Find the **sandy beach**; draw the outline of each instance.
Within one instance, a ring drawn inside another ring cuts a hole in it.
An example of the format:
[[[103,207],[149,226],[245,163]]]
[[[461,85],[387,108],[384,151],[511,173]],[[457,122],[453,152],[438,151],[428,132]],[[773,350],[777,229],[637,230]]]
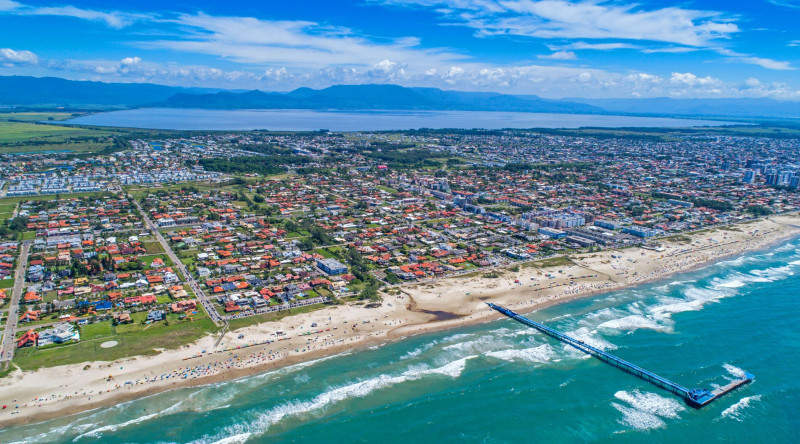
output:
[[[210,335],[190,345],[163,351],[155,356],[127,358],[112,362],[93,362],[46,368],[30,372],[18,371],[0,381],[0,404],[10,407],[0,412],[0,427],[35,422],[119,403],[175,388],[219,382],[358,349],[418,334],[489,321],[500,317],[484,303],[493,302],[524,313],[575,299],[653,281],[710,264],[721,259],[761,249],[800,235],[800,215],[775,216],[747,223],[661,239],[662,252],[638,247],[572,255],[553,266],[541,266],[548,261],[519,264],[518,271],[495,269],[497,277],[486,277],[483,270],[469,275],[410,284],[387,290],[380,308],[370,308],[353,303],[331,307],[227,332],[216,348],[217,337]]]

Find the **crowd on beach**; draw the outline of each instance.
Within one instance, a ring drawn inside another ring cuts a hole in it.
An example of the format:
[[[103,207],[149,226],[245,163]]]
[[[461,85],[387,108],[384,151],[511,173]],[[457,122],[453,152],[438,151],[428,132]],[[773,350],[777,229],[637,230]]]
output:
[[[393,311],[382,314],[382,319],[365,319],[358,323],[348,324],[345,328],[309,331],[295,335],[293,340],[289,336],[237,345],[233,339],[226,347],[222,346],[208,353],[203,351],[176,361],[167,361],[156,371],[151,368],[131,371],[123,365],[119,369],[120,376],[114,376],[113,372],[99,381],[88,381],[77,390],[75,384],[65,383],[58,386],[56,393],[35,396],[21,403],[14,399],[10,407],[13,415],[31,407],[41,407],[61,401],[79,399],[92,402],[112,396],[116,392],[140,393],[144,387],[185,384],[189,381],[202,381],[231,371],[260,368],[283,361],[288,357],[337,348],[344,349],[359,346],[371,337],[382,337],[395,328],[409,326],[408,332],[424,332],[427,327],[393,315]],[[658,257],[651,253],[640,258],[631,254],[606,263],[622,277],[610,276],[588,262],[580,266],[594,274],[553,276],[551,280],[525,285],[516,280],[510,288],[520,287],[513,295],[502,292],[495,295],[510,299],[505,303],[512,307],[532,307],[578,296],[606,291],[636,283],[660,278],[676,272],[683,271],[715,259],[763,246],[767,235],[777,230],[765,230],[740,240],[724,235],[723,241],[696,241],[686,248],[672,246],[673,250]],[[470,315],[458,318],[458,324],[477,318],[485,318],[486,314],[476,307],[470,310]],[[187,366],[188,360],[201,362]],[[397,295],[399,301],[407,296]],[[397,309],[402,310],[402,305],[397,303]],[[265,334],[260,330],[253,334]]]

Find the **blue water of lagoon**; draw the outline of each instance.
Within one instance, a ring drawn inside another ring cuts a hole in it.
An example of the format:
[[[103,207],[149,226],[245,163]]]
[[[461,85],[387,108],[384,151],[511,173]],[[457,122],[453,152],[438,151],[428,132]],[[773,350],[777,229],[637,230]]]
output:
[[[316,131],[322,129],[333,131],[382,131],[427,128],[433,129],[454,128],[472,129],[535,128],[570,128],[593,127],[613,128],[622,127],[692,127],[729,125],[735,123],[707,120],[599,115],[464,111],[329,111],[307,110],[215,110],[193,109],[142,108],[130,110],[106,112],[71,119],[65,123],[98,126],[183,130],[248,130],[263,129],[275,131]]]

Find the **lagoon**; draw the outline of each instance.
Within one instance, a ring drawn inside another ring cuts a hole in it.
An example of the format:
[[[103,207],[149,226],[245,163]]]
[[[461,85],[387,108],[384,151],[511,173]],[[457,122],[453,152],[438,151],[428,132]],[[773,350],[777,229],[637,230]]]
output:
[[[598,127],[607,128],[630,127],[640,128],[689,127],[731,125],[736,123],[708,120],[600,115],[472,111],[386,111],[380,110],[352,111],[286,110],[223,110],[156,108],[143,108],[130,110],[106,112],[71,119],[65,123],[84,125],[179,130],[249,130],[262,129],[274,131],[316,131],[322,129],[345,132],[358,131],[384,131],[426,128],[434,129],[455,128],[467,129],[542,128],[567,128]]]

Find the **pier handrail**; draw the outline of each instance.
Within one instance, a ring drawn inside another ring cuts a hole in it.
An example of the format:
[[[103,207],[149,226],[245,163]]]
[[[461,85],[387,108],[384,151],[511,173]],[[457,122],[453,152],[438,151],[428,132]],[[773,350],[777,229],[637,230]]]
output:
[[[599,358],[626,371],[636,375],[654,384],[671,391],[686,398],[690,398],[692,390],[686,388],[678,384],[620,358],[569,336],[535,321],[533,321],[510,310],[489,302],[488,304],[491,308],[519,322],[532,327],[579,350]]]

